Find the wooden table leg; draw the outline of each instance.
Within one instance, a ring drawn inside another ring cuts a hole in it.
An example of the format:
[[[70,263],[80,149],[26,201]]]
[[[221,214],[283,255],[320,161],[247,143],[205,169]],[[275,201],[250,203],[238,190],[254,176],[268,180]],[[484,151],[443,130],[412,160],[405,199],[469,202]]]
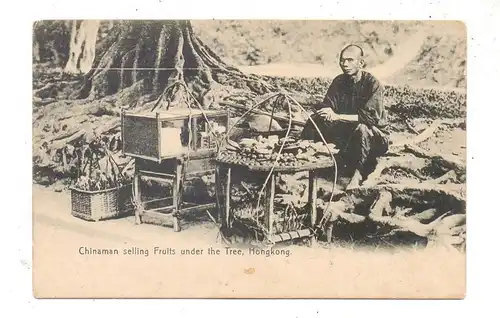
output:
[[[231,168],[227,168],[227,174],[225,192],[225,201],[224,218],[223,227],[228,228],[230,228],[230,222],[231,192]]]
[[[327,241],[328,243],[332,242],[333,232],[333,223],[330,222],[327,226],[326,233],[327,237]]]
[[[317,172],[316,170],[312,170],[310,171],[309,172],[309,203],[311,211],[311,228],[315,228],[317,221]],[[315,236],[312,236],[311,241],[311,246],[315,246],[317,244]]]
[[[219,224],[223,224],[222,223],[223,206],[220,201],[219,190],[219,184],[221,184],[222,180],[220,172],[220,167],[217,165],[215,168],[215,186],[214,184],[215,190],[216,200],[217,220],[216,220]]]
[[[314,170],[310,170],[312,171],[309,171],[309,203],[311,211],[311,227],[315,226],[317,222],[317,172]]]
[[[136,162],[134,173],[134,177],[133,184],[135,197],[134,198],[136,205],[137,205],[135,209],[135,223],[139,225],[140,224],[142,224],[141,215],[140,215],[142,207],[141,206],[142,203],[141,198],[140,177],[138,164]]]
[[[178,232],[181,230],[180,225],[179,218],[178,220],[177,213],[179,212],[179,208],[180,204],[179,203],[181,199],[180,196],[181,190],[180,192],[181,175],[182,169],[182,165],[183,164],[178,161],[176,161],[176,170],[174,182],[173,187],[173,203],[174,207],[173,214],[174,212],[173,221],[174,232]]]
[[[274,221],[274,210],[275,188],[275,184],[276,176],[274,172],[273,172],[268,183],[266,191],[266,195],[265,206],[266,206],[265,213],[265,225],[268,231],[269,235],[275,234],[274,233],[274,229],[273,225]]]

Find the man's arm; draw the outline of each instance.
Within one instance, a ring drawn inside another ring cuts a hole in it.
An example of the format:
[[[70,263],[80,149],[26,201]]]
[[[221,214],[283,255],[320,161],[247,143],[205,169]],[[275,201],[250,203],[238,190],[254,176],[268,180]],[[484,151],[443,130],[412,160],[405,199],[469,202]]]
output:
[[[337,114],[339,118],[339,121],[350,122],[358,122],[359,120],[359,116],[357,115],[353,115]]]
[[[376,79],[371,90],[371,95],[368,99],[364,106],[361,107],[358,111],[359,118],[359,122],[370,126],[383,127],[387,124],[387,120],[386,113],[383,102],[383,94],[384,92],[383,87]]]
[[[333,121],[354,122],[358,122],[359,118],[359,116],[355,114],[354,115],[342,114],[338,114],[334,112],[331,108],[326,107],[316,112],[318,114],[329,121]]]

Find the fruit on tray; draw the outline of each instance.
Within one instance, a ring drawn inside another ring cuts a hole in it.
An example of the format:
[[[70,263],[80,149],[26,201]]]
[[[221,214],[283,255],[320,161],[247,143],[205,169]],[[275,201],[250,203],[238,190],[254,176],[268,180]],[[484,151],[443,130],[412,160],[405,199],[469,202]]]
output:
[[[277,164],[281,166],[299,166],[305,164],[331,160],[331,154],[339,153],[334,144],[324,144],[320,142],[315,143],[308,140],[298,140],[291,138],[282,138],[280,139],[276,136],[271,136],[267,138],[260,136],[255,139],[249,138],[242,138],[239,143],[233,141],[229,141],[225,149],[221,151],[217,159],[225,162],[253,166],[267,166]]]

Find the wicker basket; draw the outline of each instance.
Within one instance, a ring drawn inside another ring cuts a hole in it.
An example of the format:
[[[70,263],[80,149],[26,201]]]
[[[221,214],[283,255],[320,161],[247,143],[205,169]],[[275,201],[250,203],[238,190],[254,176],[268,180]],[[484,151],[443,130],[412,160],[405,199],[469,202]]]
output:
[[[71,214],[76,217],[90,221],[96,221],[128,215],[131,210],[132,205],[131,201],[132,193],[132,184],[128,184],[120,187],[96,191],[85,191],[71,187]]]

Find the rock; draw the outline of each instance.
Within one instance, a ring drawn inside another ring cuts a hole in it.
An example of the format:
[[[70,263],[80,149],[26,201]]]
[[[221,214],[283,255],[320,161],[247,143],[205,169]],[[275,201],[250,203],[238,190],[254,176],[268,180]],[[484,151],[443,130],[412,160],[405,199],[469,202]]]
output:
[[[58,184],[54,186],[54,191],[57,192],[62,192],[65,188],[66,187],[62,184]]]

